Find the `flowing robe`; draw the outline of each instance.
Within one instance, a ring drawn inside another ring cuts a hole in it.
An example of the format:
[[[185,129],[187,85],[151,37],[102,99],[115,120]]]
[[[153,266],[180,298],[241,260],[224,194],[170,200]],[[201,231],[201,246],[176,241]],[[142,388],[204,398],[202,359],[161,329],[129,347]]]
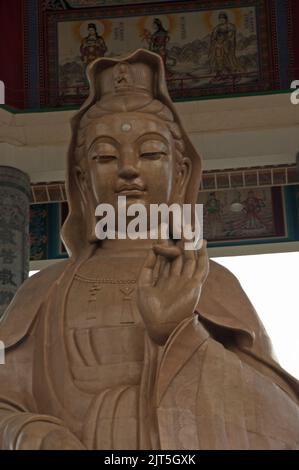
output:
[[[24,283],[9,308],[0,326],[0,338],[6,345],[6,363],[0,367],[0,447],[6,447],[8,442],[15,443],[19,434],[32,420],[47,419],[66,425],[88,449],[129,449],[133,447],[143,449],[299,449],[299,431],[298,382],[281,369],[273,357],[269,340],[253,308],[236,279],[230,272],[213,262],[195,314],[178,325],[163,347],[154,344],[140,324],[136,326],[136,337],[143,337],[142,357],[133,356],[132,365],[110,375],[110,381],[99,388],[97,383],[106,380],[105,370],[96,364],[85,364],[85,369],[77,367],[66,339],[66,321],[64,315],[68,300],[66,294],[73,285],[79,263],[68,259],[46,269]],[[95,360],[89,353],[86,341],[84,360]]]

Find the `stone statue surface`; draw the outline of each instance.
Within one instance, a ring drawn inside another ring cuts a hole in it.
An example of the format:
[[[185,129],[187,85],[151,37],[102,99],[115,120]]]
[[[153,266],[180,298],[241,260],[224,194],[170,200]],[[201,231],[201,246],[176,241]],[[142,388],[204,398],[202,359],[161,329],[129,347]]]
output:
[[[70,255],[68,259],[45,269],[24,283],[10,305],[0,325],[0,339],[6,346],[5,365],[0,365],[0,449],[299,449],[299,383],[283,370],[273,356],[270,341],[252,305],[235,277],[226,269],[208,259],[205,245],[198,251],[184,251],[180,241],[114,239],[99,241],[95,235],[95,209],[101,201],[115,206],[118,195],[126,196],[128,205],[139,202],[145,205],[165,203],[195,204],[201,177],[201,159],[188,138],[168,94],[162,58],[149,51],[139,50],[124,59],[100,58],[89,65],[90,95],[72,121],[72,138],[68,155],[67,186],[70,213],[61,233]]]

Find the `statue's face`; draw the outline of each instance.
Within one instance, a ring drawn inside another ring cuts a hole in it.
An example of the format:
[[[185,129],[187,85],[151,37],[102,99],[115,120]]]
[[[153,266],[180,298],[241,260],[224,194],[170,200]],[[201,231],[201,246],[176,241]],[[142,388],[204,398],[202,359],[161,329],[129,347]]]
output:
[[[127,196],[127,207],[134,203],[139,203],[144,205],[148,208],[150,204],[155,204],[175,202],[185,192],[190,172],[189,160],[183,165],[179,177],[176,173],[176,154],[173,137],[166,124],[151,114],[133,112],[109,115],[94,119],[89,125],[86,132],[86,160],[87,164],[85,174],[81,174],[79,179],[81,188],[86,192],[90,192],[97,204],[102,203],[109,203],[117,210],[118,196]]]

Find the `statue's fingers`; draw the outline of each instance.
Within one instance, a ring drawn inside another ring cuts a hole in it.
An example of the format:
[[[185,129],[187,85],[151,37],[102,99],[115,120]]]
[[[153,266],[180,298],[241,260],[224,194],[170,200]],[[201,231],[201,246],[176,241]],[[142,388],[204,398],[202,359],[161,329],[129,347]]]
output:
[[[164,281],[169,277],[170,267],[170,263],[167,259],[163,258],[162,258],[158,277],[155,284],[157,287],[161,287]]]
[[[181,254],[181,252],[179,248],[175,246],[168,246],[160,244],[156,244],[153,248],[155,253],[166,258],[170,261],[174,259]]]
[[[158,279],[155,285],[160,286],[163,281],[169,277],[171,265],[171,261],[176,259],[177,257],[181,255],[181,250],[176,246],[169,246],[165,243],[157,243],[153,248],[155,253],[161,258],[161,262]]]
[[[162,279],[164,279],[167,277],[168,277],[169,272],[169,268],[171,263],[167,257],[158,255],[159,263],[158,277],[156,279],[157,282]]]
[[[153,272],[153,276],[154,284],[157,280],[158,279],[162,264],[163,264],[164,260],[165,259],[160,256],[157,256],[157,258]]]
[[[179,256],[178,256],[172,261],[170,269],[170,275],[173,276],[181,276],[183,265],[183,257],[181,253]]]
[[[195,272],[193,277],[196,282],[202,284],[204,283],[208,275],[209,271],[209,260],[207,250],[207,243],[205,239],[203,242],[202,248],[199,250],[198,255]]]
[[[193,276],[196,266],[196,255],[194,250],[184,250],[184,259],[183,263],[182,276],[185,278],[191,279]]]
[[[141,269],[138,281],[139,285],[148,286],[153,284],[153,275],[154,271],[157,261],[157,256],[152,249],[150,251]]]
[[[158,285],[157,284],[159,280],[162,276],[163,271],[165,264],[167,261],[164,256],[157,255],[157,260],[154,271],[154,278],[153,276],[154,281],[154,285]]]

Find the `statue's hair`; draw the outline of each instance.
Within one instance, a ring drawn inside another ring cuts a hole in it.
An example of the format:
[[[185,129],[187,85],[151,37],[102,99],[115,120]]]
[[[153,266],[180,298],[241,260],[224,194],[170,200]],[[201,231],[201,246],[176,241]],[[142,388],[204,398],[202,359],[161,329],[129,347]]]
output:
[[[121,112],[129,112],[136,111],[141,113],[152,114],[165,122],[173,138],[176,151],[176,157],[177,175],[182,165],[185,146],[182,136],[182,133],[179,125],[175,122],[173,114],[167,106],[157,100],[154,99],[146,104],[139,107],[127,105],[124,109],[118,110],[105,109],[100,102],[95,103],[82,117],[80,121],[77,135],[77,139],[75,155],[75,161],[79,164],[81,163],[86,155],[85,143],[86,137],[86,130],[93,119]]]

